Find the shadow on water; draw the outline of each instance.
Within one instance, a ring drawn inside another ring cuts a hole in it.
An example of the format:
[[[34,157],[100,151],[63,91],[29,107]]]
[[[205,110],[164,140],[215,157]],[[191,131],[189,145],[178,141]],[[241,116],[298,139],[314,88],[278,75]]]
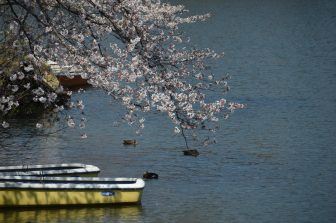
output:
[[[142,209],[141,205],[135,205],[109,206],[103,205],[105,206],[93,206],[81,207],[77,206],[64,208],[55,207],[41,208],[26,208],[4,209],[0,210],[0,223],[26,223],[30,222],[33,223],[42,223],[47,222],[51,223],[60,222],[69,222],[73,223],[78,222],[123,222],[125,221],[130,222],[139,222],[141,215]]]

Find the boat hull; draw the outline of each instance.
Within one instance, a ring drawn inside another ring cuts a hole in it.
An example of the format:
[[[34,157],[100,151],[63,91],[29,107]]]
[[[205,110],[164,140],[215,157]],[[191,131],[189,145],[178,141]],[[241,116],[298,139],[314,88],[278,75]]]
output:
[[[143,189],[146,183],[140,178],[107,178],[73,177],[45,177],[23,176],[2,176],[0,179],[0,207],[27,206],[48,206],[71,205],[92,205],[115,204],[119,204],[140,203]]]
[[[87,205],[120,204],[141,203],[142,189],[130,190],[110,190],[106,191],[102,190],[49,190],[24,189],[8,189],[4,190],[0,190],[0,207],[27,206],[43,206],[76,205]]]
[[[75,75],[71,78],[70,78],[66,76],[59,75],[57,76],[58,80],[62,86],[69,88],[83,87],[90,86],[87,80],[87,79],[82,78],[81,75]]]

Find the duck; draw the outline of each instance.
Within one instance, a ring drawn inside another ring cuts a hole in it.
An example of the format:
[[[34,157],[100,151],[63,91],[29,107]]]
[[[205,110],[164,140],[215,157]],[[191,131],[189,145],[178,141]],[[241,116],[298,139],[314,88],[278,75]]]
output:
[[[137,143],[138,142],[134,139],[132,140],[123,140],[123,144],[126,145],[136,145]]]
[[[147,172],[147,171],[143,174],[143,178],[146,179],[158,179],[159,175],[155,173],[151,172]]]
[[[183,154],[187,156],[192,156],[196,157],[201,153],[197,152],[199,151],[195,149],[191,149],[189,150],[185,150],[184,149]]]

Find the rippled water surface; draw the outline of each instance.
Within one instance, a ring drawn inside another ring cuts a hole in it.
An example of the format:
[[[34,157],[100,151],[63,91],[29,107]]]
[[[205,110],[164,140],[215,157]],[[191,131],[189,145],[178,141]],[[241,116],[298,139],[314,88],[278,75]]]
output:
[[[311,1],[212,0],[206,1],[192,0],[176,1],[174,3],[183,3],[194,13],[212,12],[212,17],[208,22],[183,27],[192,37],[193,42],[200,47],[209,47],[225,52],[225,59],[212,67],[216,72],[232,74],[231,87],[229,98],[248,105],[247,109],[235,112],[228,120],[224,121],[218,135],[218,144],[205,148],[199,148],[201,155],[196,158],[186,157],[181,154],[183,140],[173,135],[171,125],[167,119],[159,115],[148,116],[144,134],[136,139],[141,143],[135,147],[124,147],[121,143],[123,139],[136,137],[130,128],[113,124],[122,109],[101,92],[93,89],[74,97],[81,97],[85,102],[88,121],[86,131],[88,138],[82,141],[79,130],[67,130],[48,137],[39,136],[31,120],[16,120],[11,129],[0,132],[0,165],[12,165],[26,163],[82,162],[97,165],[102,169],[101,175],[115,177],[121,176],[140,177],[145,170],[158,172],[160,180],[147,181],[141,206],[28,210],[0,210],[0,222],[191,222],[336,222],[336,52],[336,2],[331,0]]]

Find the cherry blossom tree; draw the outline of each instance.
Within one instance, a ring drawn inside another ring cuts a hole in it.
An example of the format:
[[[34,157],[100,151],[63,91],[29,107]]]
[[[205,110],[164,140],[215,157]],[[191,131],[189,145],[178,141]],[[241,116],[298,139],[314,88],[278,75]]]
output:
[[[122,103],[127,111],[124,118],[128,123],[144,128],[143,112],[159,111],[166,114],[171,119],[175,126],[174,130],[176,134],[183,134],[188,148],[187,132],[192,132],[191,137],[201,130],[213,132],[218,128],[218,118],[226,118],[235,109],[245,107],[240,104],[226,101],[223,96],[229,89],[227,75],[220,75],[218,79],[207,66],[209,60],[218,59],[223,56],[210,49],[195,49],[179,28],[181,24],[185,24],[203,21],[209,18],[209,14],[202,15],[186,16],[187,11],[183,5],[173,5],[155,0],[0,0],[1,41],[5,42],[11,37],[15,37],[15,41],[11,42],[12,46],[25,52],[33,63],[41,66],[49,60],[54,61],[60,65],[78,71],[95,87],[103,89],[112,97]],[[217,98],[210,100],[208,94],[215,91]],[[209,144],[209,139],[204,142]]]

